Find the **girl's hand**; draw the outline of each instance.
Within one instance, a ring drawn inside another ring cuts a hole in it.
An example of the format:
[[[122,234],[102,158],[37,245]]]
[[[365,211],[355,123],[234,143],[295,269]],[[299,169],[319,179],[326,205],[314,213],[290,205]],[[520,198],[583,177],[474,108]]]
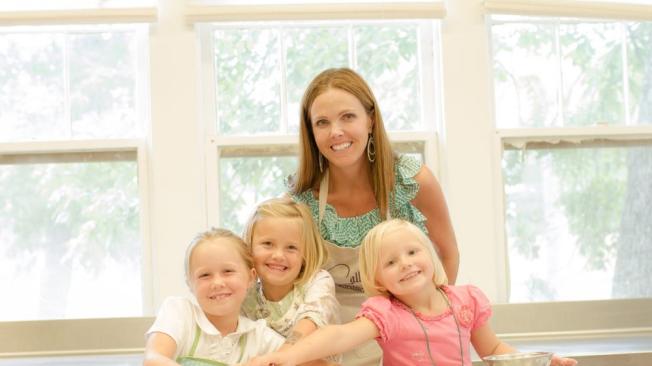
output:
[[[563,358],[556,355],[553,355],[551,362],[551,366],[573,366],[577,365],[578,362],[574,359],[570,358]]]

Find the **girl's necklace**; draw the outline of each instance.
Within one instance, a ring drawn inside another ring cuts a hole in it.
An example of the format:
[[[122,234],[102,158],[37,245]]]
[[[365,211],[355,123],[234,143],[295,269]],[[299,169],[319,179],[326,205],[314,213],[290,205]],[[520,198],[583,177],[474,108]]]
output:
[[[461,363],[462,366],[464,365],[463,347],[462,345],[460,325],[456,317],[452,306],[447,297],[439,287],[437,289],[444,299],[448,307],[451,311],[451,313],[456,325],[458,337],[460,353]],[[408,306],[406,306],[410,312],[414,317],[420,326],[424,334],[428,355],[433,366],[436,365],[430,349],[429,339],[427,334],[427,330],[412,308]]]

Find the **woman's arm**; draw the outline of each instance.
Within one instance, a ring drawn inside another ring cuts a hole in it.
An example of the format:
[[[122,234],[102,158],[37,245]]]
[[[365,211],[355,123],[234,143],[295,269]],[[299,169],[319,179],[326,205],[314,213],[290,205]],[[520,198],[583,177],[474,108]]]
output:
[[[145,352],[143,366],[177,366],[180,365],[173,360],[177,345],[173,338],[164,333],[158,332],[153,332],[148,336],[145,349]]]
[[[312,334],[300,340],[290,348],[286,349],[253,359],[246,365],[251,366],[267,366],[271,364],[278,366],[292,366],[312,360],[321,359],[328,356],[345,352],[367,341],[375,338],[379,336],[378,330],[373,322],[366,318],[361,317],[351,322],[340,325],[330,325],[313,332]]]
[[[447,275],[449,284],[455,284],[459,266],[459,253],[454,232],[445,198],[438,182],[429,169],[424,165],[414,178],[419,185],[419,190],[412,202],[416,208],[420,210],[427,219],[425,223],[429,233],[429,238],[433,243],[440,257]]]

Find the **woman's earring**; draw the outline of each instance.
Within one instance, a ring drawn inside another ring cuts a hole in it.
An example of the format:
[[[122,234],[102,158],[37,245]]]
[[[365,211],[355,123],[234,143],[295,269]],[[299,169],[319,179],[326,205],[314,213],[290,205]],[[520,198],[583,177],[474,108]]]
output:
[[[374,136],[370,133],[368,138],[367,149],[367,156],[370,163],[371,163],[375,162],[376,156],[376,152],[375,145],[373,137]]]
[[[319,154],[319,156],[318,160],[319,164],[319,168],[320,172],[323,172],[323,164],[324,166],[323,160],[323,156],[320,152]]]

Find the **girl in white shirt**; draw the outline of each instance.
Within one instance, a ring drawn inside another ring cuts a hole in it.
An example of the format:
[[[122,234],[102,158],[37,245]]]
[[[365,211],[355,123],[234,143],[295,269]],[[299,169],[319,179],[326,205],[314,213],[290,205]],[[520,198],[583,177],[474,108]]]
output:
[[[144,362],[144,366],[173,365],[193,366],[210,365],[230,365],[245,362],[251,358],[277,349],[284,343],[283,337],[268,327],[264,321],[253,321],[240,315],[242,303],[248,290],[255,283],[255,272],[252,259],[243,240],[228,230],[220,229],[213,229],[198,235],[186,249],[185,263],[186,281],[192,293],[191,297],[170,297],[165,300],[152,327],[148,330]]]

